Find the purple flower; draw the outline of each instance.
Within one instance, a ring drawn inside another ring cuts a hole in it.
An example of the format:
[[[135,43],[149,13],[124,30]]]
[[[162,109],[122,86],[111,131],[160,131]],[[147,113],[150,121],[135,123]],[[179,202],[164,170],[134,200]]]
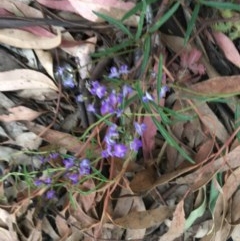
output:
[[[80,166],[79,171],[80,175],[89,175],[91,171],[90,162],[88,159],[83,159],[80,164]]]
[[[43,184],[44,182],[42,180],[38,179],[34,181],[34,185],[37,186],[39,186]]]
[[[55,192],[54,190],[49,190],[48,192],[47,190],[46,197],[48,199],[52,199],[56,197]]]
[[[120,77],[120,73],[118,71],[116,67],[111,67],[110,70],[110,74],[107,76],[110,78],[119,78]]]
[[[147,127],[145,123],[140,124],[136,122],[134,122],[134,126],[137,133],[138,133],[141,137],[143,133],[147,128]]]
[[[50,153],[49,156],[49,158],[53,159],[57,159],[59,157],[59,153]]]
[[[110,99],[105,99],[107,100],[103,100],[101,103],[101,106],[100,111],[102,115],[108,114],[109,113],[113,113],[114,111],[114,109],[112,105],[109,100]]]
[[[142,101],[146,103],[146,102],[153,101],[154,101],[154,99],[147,91],[146,94],[142,97]]]
[[[122,98],[123,99],[121,94],[117,94],[115,90],[113,90],[110,94],[108,98],[108,100],[111,104],[114,108],[115,107],[122,102]]]
[[[56,71],[58,74],[58,75],[62,76],[63,75],[65,70],[64,67],[58,66],[56,70]]]
[[[63,86],[66,88],[70,88],[71,89],[75,87],[75,84],[73,79],[71,78],[67,78],[69,79],[64,79],[66,80],[62,81]]]
[[[133,90],[130,86],[125,84],[125,86],[124,84],[122,89],[123,97],[126,97],[133,92]]]
[[[130,143],[130,149],[136,152],[138,151],[141,146],[142,148],[142,141],[136,138],[133,138],[135,139],[131,142]]]
[[[106,149],[102,151],[101,156],[104,158],[108,158],[106,157],[112,156],[112,146],[108,145]]]
[[[122,158],[126,155],[127,151],[127,147],[123,144],[116,144],[113,146],[113,150],[112,154],[117,157]]]
[[[39,160],[41,163],[42,164],[43,164],[47,162],[48,162],[48,158],[47,158],[43,156],[39,156]]]
[[[45,179],[44,178],[44,183],[48,185],[50,185],[52,182],[51,178],[49,177]]]
[[[70,173],[72,174],[67,175],[68,177],[72,182],[74,184],[78,183],[79,178],[79,174],[75,173]]]
[[[166,86],[162,86],[159,94],[160,98],[165,98],[166,97],[166,93],[171,90],[170,89],[169,87],[165,85]]]
[[[120,65],[119,73],[122,74],[128,74],[129,73],[128,66],[126,65],[122,65],[121,67]]]
[[[74,163],[75,159],[74,157],[70,157],[65,159],[64,158],[63,162],[65,166],[66,169],[68,169],[74,166],[75,162]]]
[[[88,104],[87,109],[87,111],[95,113],[96,111],[95,106],[94,108],[94,104]]]
[[[84,96],[81,94],[80,94],[76,96],[76,101],[79,102],[84,102]]]
[[[97,96],[101,99],[106,93],[106,87],[102,85],[97,81],[93,81],[92,84],[92,88],[90,88],[90,91],[92,95],[96,95]]]
[[[120,138],[119,137],[119,134],[117,130],[117,126],[116,124],[112,124],[109,128],[104,138],[104,139],[108,146],[109,144],[110,146],[115,144],[116,143],[116,139]]]
[[[118,118],[121,117],[122,113],[123,115],[123,110],[121,109],[117,109],[115,112]]]

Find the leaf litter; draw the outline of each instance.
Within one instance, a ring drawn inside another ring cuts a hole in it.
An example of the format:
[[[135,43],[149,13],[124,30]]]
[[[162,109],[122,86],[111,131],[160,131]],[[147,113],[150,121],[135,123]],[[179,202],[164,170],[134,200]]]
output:
[[[101,1],[71,0],[51,1],[38,0],[34,2],[13,0],[2,0],[0,6],[0,33],[0,51],[2,58],[0,71],[0,205],[0,240],[32,241],[39,240],[90,240],[215,240],[239,240],[239,103],[240,74],[239,63],[239,28],[235,17],[239,15],[239,4],[221,2],[221,11],[217,2],[202,1],[188,5],[175,1],[172,6],[170,1],[126,1],[117,0]],[[215,18],[209,17],[214,10]]]

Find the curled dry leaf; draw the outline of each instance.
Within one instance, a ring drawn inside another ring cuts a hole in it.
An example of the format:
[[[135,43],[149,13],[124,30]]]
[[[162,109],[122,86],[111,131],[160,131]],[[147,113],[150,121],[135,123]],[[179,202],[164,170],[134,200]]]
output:
[[[13,91],[27,89],[42,89],[42,88],[46,89],[51,89],[57,91],[58,89],[51,79],[49,78],[45,75],[40,72],[32,70],[24,69],[16,69],[18,70],[13,70],[0,73],[0,91]]]
[[[16,106],[18,107],[14,107],[9,109],[8,108],[9,114],[7,115],[4,114],[0,115],[0,121],[9,122],[13,121],[26,120],[31,121],[33,120],[42,114],[44,112],[38,112],[24,106]]]
[[[222,193],[219,194],[214,210],[214,219],[213,217],[214,222],[215,236],[215,240],[217,240],[221,241],[226,240],[228,235],[225,234],[223,230],[223,226],[230,226],[229,223],[229,218],[227,218],[227,216],[229,212],[229,208],[230,200],[235,192],[238,188],[240,184],[240,168],[239,168],[232,172],[232,173],[228,178],[222,188]]]
[[[52,54],[51,56],[50,52],[42,50],[35,50],[35,52],[40,62],[47,72],[52,78],[54,78],[53,69],[53,63]]]
[[[34,49],[43,49],[47,50],[48,49],[52,49],[58,47],[61,43],[61,35],[59,31],[58,31],[56,36],[51,38],[38,36],[35,35],[25,31],[17,29],[1,29],[0,32],[0,43],[6,44],[12,46],[19,48]]]
[[[184,203],[184,201],[183,200],[179,202],[173,215],[173,219],[171,223],[171,225],[167,233],[163,235],[163,236],[159,238],[159,241],[173,241],[177,238],[182,234],[184,230],[185,220]]]
[[[68,0],[75,10],[75,12],[79,14],[90,21],[97,22],[101,22],[104,20],[95,15],[93,11],[104,14],[113,18],[116,19],[120,20],[125,14],[135,6],[132,2],[126,2],[118,0]],[[135,16],[131,16],[126,23],[132,25],[137,26],[138,22],[138,18]]]

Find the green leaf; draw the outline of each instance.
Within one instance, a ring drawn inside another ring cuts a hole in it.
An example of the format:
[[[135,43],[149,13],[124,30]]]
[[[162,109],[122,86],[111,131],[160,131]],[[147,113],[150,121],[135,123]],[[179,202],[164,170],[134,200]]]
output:
[[[120,21],[113,18],[104,14],[95,12],[96,11],[93,11],[95,15],[96,14],[99,17],[103,19],[109,23],[115,26],[128,36],[129,38],[133,39],[133,35],[132,34],[127,27],[123,26],[125,25],[121,22],[121,19]]]
[[[154,123],[163,137],[164,137],[168,144],[177,150],[185,159],[189,161],[189,162],[194,164],[195,163],[191,157],[180,147],[176,141],[171,135],[171,134],[167,132],[167,131],[159,121],[154,117],[152,117],[152,119]]]
[[[149,59],[151,47],[151,36],[149,35],[147,35],[145,39],[144,45],[144,49],[143,52],[144,54],[143,59],[142,66],[141,70],[143,74],[147,66]]]
[[[143,8],[143,2],[139,2],[141,3],[136,4],[136,6],[129,11],[123,16],[121,20],[122,22],[129,18],[133,15],[142,10]],[[153,3],[157,1],[158,0],[146,0],[146,4],[148,5]]]
[[[209,208],[211,212],[212,213],[213,213],[217,199],[219,195],[219,191],[216,187],[216,182],[218,182],[221,187],[222,185],[222,173],[217,173],[216,175],[216,179],[211,181],[210,193],[209,198]]]
[[[195,6],[195,7],[193,11],[192,16],[187,26],[187,28],[184,40],[184,46],[188,41],[189,39],[194,26],[196,21],[196,19],[198,16],[198,14],[200,9],[200,5],[198,2]]]
[[[201,217],[204,213],[206,209],[207,205],[206,191],[206,187],[204,186],[203,188],[198,191],[201,191],[203,195],[203,199],[201,205],[192,211],[188,217],[185,222],[185,226],[184,229],[187,230],[190,228],[197,218]]]
[[[149,33],[152,33],[159,29],[176,11],[179,7],[180,5],[180,1],[177,1],[169,10],[169,11],[160,18],[149,30]]]
[[[160,95],[162,84],[162,72],[163,60],[163,56],[164,55],[160,54],[159,59],[158,68],[157,83],[157,93],[158,105],[160,101]]]
[[[114,46],[114,47],[103,50],[96,53],[91,54],[92,57],[105,57],[110,55],[111,54],[118,52],[119,50],[123,50],[122,49],[127,47],[133,43],[133,41],[129,40],[130,41],[125,41],[118,45]]]
[[[236,129],[239,128],[240,124],[240,103],[237,103],[235,113],[235,127]],[[238,142],[240,142],[240,132],[237,133]]]
[[[240,11],[240,4],[236,4],[228,2],[212,1],[200,0],[200,3],[206,6],[212,7],[220,9],[225,9],[223,10],[229,9],[237,11]]]
[[[143,3],[141,12],[140,19],[138,25],[137,32],[135,36],[135,40],[138,40],[140,37],[141,36],[144,22],[144,20],[146,12],[147,5],[145,0],[142,0]]]

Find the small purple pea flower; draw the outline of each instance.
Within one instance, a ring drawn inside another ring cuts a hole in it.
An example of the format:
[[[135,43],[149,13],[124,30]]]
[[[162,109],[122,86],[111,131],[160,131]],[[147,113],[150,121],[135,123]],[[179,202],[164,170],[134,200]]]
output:
[[[88,104],[87,109],[87,111],[95,113],[96,111],[95,106],[94,108],[94,104]]]
[[[140,147],[141,149],[142,145],[142,141],[136,138],[133,138],[135,139],[131,142],[130,143],[130,149],[136,152],[139,150]]]
[[[142,97],[142,101],[146,103],[150,101],[154,101],[154,99],[151,95],[151,93],[150,95],[147,91],[146,94]]]
[[[74,166],[75,162],[75,158],[74,157],[70,157],[65,159],[64,158],[63,163],[66,169],[68,169]]]
[[[126,97],[133,92],[133,90],[130,86],[125,84],[126,85],[123,85],[122,92],[124,99]]]
[[[122,65],[121,67],[120,65],[119,73],[122,74],[128,74],[129,73],[128,66],[126,65]]]
[[[106,93],[106,87],[102,85],[97,81],[93,81],[92,84],[92,88],[90,88],[89,92],[90,90],[91,94],[95,96],[95,95],[99,97],[100,99],[104,97]]]
[[[127,149],[126,145],[122,144],[116,144],[114,145],[113,146],[113,150],[112,154],[116,157],[122,158],[126,155],[128,147]]]
[[[111,67],[110,70],[110,74],[107,76],[110,78],[119,78],[120,77],[120,73],[118,71],[116,67]]]
[[[162,86],[159,94],[160,98],[165,98],[166,97],[166,93],[171,90],[170,89],[169,87],[165,85],[166,86]]]
[[[48,199],[52,199],[56,197],[55,191],[53,190],[49,190],[48,192],[47,190],[46,197]]]
[[[38,179],[34,181],[34,185],[36,186],[40,186],[40,185],[44,184],[43,180]]]
[[[57,159],[59,157],[59,153],[50,153],[49,156],[49,158],[53,159]]]
[[[134,126],[137,133],[141,136],[142,136],[144,131],[146,131],[147,127],[148,126],[144,123],[140,124],[138,122],[134,122]]]
[[[67,78],[69,79],[64,79],[66,80],[62,81],[62,85],[66,88],[70,88],[71,89],[75,87],[75,84],[73,79],[71,78]]]
[[[80,164],[80,166],[79,171],[80,175],[89,175],[91,171],[90,162],[88,159],[83,159]]]
[[[84,102],[84,96],[81,94],[80,94],[76,96],[76,101],[80,103],[83,102]]]
[[[69,179],[70,179],[73,184],[79,183],[78,182],[79,178],[79,174],[75,173],[70,173],[72,174],[67,175]]]

